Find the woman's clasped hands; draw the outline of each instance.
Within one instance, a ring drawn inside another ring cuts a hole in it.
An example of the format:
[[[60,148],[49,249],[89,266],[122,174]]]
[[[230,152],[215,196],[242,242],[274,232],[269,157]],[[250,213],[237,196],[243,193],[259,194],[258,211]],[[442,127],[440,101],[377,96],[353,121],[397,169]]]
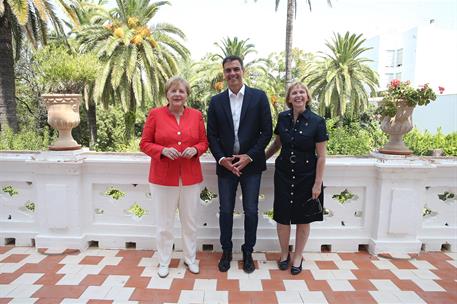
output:
[[[180,157],[184,158],[189,159],[196,155],[198,151],[195,147],[187,147],[183,152],[179,152],[179,151],[172,147],[168,148],[163,148],[162,153],[162,155],[172,160],[174,160]]]

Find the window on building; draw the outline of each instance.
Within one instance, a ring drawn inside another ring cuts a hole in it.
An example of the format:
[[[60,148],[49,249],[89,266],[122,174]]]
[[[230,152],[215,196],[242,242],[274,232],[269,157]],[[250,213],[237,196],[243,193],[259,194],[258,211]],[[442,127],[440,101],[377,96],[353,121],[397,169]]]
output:
[[[393,73],[386,73],[385,75],[387,82],[388,83],[390,83],[394,78],[395,80],[395,74]]]
[[[403,60],[403,49],[398,49],[396,52],[396,66],[398,67],[402,66]]]
[[[387,50],[386,53],[386,67],[394,67],[395,65],[395,50]]]

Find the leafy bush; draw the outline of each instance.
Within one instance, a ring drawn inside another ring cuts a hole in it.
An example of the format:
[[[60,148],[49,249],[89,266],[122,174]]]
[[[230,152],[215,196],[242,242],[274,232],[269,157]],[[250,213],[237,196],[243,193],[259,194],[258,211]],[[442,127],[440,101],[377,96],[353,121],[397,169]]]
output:
[[[19,132],[15,134],[11,129],[7,128],[0,132],[0,150],[48,150],[48,147],[53,141],[56,137],[56,133],[52,134],[46,126],[42,132],[42,134],[36,132],[34,128],[24,128]]]
[[[364,126],[359,122],[345,122],[342,126],[338,125],[336,119],[329,119],[327,122],[327,128],[329,135],[329,140],[327,146],[328,155],[356,155],[354,156],[367,155],[379,148],[388,139],[381,131],[376,123],[369,124]]]
[[[443,134],[441,128],[438,129],[436,134],[432,134],[428,131],[422,132],[415,128],[410,132],[405,135],[404,140],[405,144],[412,150],[415,155],[431,155],[433,149],[443,149],[445,156],[457,156],[457,131],[447,135]]]
[[[40,49],[36,54],[35,59],[38,64],[36,69],[39,81],[44,87],[47,92],[58,93],[81,93],[84,85],[94,81],[99,67],[99,62],[95,55],[91,54],[71,54],[62,46],[59,47],[50,45]]]

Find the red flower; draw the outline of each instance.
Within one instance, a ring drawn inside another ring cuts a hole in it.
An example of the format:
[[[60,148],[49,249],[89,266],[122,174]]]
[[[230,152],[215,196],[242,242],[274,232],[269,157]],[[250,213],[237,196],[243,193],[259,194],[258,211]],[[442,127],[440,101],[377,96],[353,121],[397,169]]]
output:
[[[390,84],[390,85],[392,89],[397,88],[400,84],[400,80],[396,79],[393,79]]]
[[[444,92],[445,88],[441,86],[439,86],[438,89],[440,94],[442,94]]]

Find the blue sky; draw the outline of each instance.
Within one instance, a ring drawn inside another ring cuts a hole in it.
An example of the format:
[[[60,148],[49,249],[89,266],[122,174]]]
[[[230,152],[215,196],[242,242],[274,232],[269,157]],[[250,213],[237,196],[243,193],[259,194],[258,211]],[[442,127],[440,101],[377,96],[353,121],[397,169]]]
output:
[[[297,17],[294,24],[294,46],[309,51],[326,51],[325,42],[331,40],[333,32],[343,33],[348,30],[354,33],[362,33],[365,38],[392,31],[402,31],[420,25],[428,24],[431,19],[435,19],[435,25],[440,27],[457,30],[457,0],[332,0],[333,8],[327,6],[326,0],[312,0],[313,10],[309,11],[305,0],[299,0]],[[274,0],[210,0],[170,0],[172,5],[161,8],[155,18],[155,22],[166,22],[177,26],[184,31],[187,37],[185,44],[191,51],[193,59],[198,59],[208,52],[217,52],[214,43],[227,36],[232,37],[236,36],[242,39],[249,38],[251,43],[255,44],[257,51],[257,56],[265,56],[274,51],[283,51],[285,42],[286,0],[282,0],[277,13],[274,8]]]

